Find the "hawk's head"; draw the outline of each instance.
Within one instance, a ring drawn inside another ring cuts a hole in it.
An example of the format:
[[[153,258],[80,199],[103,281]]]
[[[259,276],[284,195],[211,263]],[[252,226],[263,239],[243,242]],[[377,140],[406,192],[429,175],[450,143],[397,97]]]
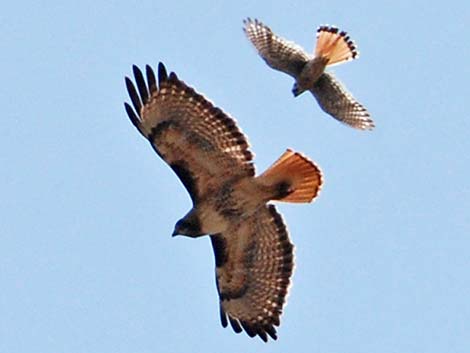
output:
[[[206,234],[201,232],[201,225],[199,219],[195,213],[189,212],[186,216],[178,221],[175,226],[172,236],[182,235],[190,237],[198,237]]]

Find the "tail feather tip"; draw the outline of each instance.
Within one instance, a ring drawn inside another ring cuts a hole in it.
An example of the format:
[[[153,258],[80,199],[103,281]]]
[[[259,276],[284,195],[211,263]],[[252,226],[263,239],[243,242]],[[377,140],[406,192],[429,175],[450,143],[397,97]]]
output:
[[[315,51],[315,56],[323,56],[329,59],[328,65],[338,64],[347,61],[358,58],[359,53],[354,42],[345,31],[339,31],[338,27],[322,25],[317,30],[317,45]]]
[[[300,153],[289,149],[265,172],[261,176],[268,185],[272,185],[276,189],[274,200],[286,202],[301,203],[308,203],[313,201],[318,195],[323,183],[323,177],[320,169],[312,160]]]

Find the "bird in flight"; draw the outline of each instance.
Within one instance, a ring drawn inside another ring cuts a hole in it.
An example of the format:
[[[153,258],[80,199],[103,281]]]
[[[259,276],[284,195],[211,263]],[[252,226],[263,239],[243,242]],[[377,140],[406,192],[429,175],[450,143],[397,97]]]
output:
[[[356,100],[336,78],[324,69],[333,65],[340,64],[358,57],[358,52],[354,43],[344,31],[339,31],[337,27],[327,26],[320,26],[317,31],[317,42],[314,55],[310,55],[300,46],[274,34],[270,28],[258,20],[247,18],[244,22],[244,32],[255,47],[260,55],[271,68],[281,71],[293,77],[295,81],[292,91],[295,97],[306,91],[310,91],[316,99],[322,110],[341,122],[357,129],[364,130],[372,130],[375,125],[366,108]]]
[[[214,251],[216,271],[216,284],[219,296],[220,317],[223,328],[229,324],[237,334],[244,330],[250,337],[259,336],[265,343],[269,337],[277,339],[276,326],[280,325],[280,317],[286,298],[294,265],[293,247],[283,219],[274,206],[268,202],[272,200],[296,203],[310,203],[319,193],[322,183],[322,172],[313,162],[303,155],[289,149],[269,168],[259,176],[255,176],[255,169],[247,140],[233,119],[179,79],[175,73],[169,73],[161,62],[158,67],[158,80],[151,67],[146,66],[146,81],[139,67],[133,66],[135,84],[127,76],[125,80],[132,105],[125,103],[125,109],[132,123],[149,142],[158,155],[172,168],[190,195],[193,205],[191,210],[176,223],[173,234],[195,238],[209,234]]]

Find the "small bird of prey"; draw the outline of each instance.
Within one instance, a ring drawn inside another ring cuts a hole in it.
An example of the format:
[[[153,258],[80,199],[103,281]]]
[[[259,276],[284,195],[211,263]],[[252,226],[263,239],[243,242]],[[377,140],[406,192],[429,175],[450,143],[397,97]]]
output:
[[[306,91],[310,91],[316,99],[322,110],[341,122],[357,129],[364,130],[372,130],[375,125],[366,108],[356,100],[336,78],[330,72],[326,72],[325,68],[355,59],[359,55],[355,45],[346,32],[332,26],[320,26],[317,30],[317,41],[315,51],[313,55],[308,54],[302,47],[273,33],[271,29],[259,20],[247,18],[244,22],[244,32],[255,47],[260,55],[271,68],[281,71],[293,77],[295,81],[292,91],[295,97]]]

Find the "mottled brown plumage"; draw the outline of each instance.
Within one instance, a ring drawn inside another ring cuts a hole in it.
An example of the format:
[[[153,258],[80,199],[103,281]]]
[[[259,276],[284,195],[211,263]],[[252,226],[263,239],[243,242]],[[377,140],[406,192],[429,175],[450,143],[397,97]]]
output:
[[[295,97],[306,91],[310,91],[316,99],[322,110],[341,122],[357,129],[370,130],[375,127],[369,113],[346,89],[331,73],[325,72],[326,67],[352,60],[358,57],[358,52],[354,43],[344,31],[339,31],[336,27],[326,26],[320,26],[317,31],[317,43],[314,55],[310,55],[300,46],[274,34],[270,28],[258,20],[249,18],[244,21],[244,32],[255,47],[260,55],[270,67],[288,74],[296,80],[292,91]]]
[[[191,237],[210,235],[215,257],[217,289],[219,293],[221,323],[225,327],[230,323],[235,332],[245,331],[251,337],[258,336],[266,342],[269,337],[277,339],[276,331],[287,293],[293,268],[293,247],[281,216],[268,201],[273,200],[292,202],[310,202],[317,196],[322,184],[322,176],[318,167],[306,157],[289,149],[264,173],[256,177],[248,142],[234,120],[182,81],[173,73],[168,74],[163,64],[159,64],[158,82],[150,66],[146,68],[147,84],[141,71],[134,66],[135,85],[128,77],[125,82],[133,105],[125,104],[125,108],[132,122],[143,136],[148,139],[154,149],[175,172],[191,196],[193,206],[186,216],[176,223],[173,235],[185,235]]]

